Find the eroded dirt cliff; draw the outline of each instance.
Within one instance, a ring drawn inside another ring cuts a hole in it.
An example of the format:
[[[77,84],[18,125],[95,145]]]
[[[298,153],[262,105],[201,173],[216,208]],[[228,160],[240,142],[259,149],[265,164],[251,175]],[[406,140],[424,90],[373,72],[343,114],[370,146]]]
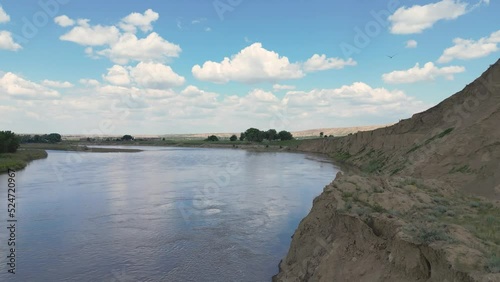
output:
[[[297,148],[303,151],[325,153],[340,162],[357,167],[360,171],[336,175],[336,179],[315,200],[310,214],[302,220],[293,237],[289,252],[280,264],[280,272],[272,280],[279,281],[500,281],[500,59],[477,79],[462,90],[434,107],[391,126],[338,138],[326,138],[304,142]]]

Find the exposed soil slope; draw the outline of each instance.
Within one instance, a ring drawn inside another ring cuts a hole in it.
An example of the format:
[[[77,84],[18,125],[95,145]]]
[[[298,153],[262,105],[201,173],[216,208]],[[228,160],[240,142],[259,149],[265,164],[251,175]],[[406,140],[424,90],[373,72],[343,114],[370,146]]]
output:
[[[500,59],[477,79],[462,90],[434,107],[391,126],[338,138],[326,138],[302,142],[298,149],[303,151],[326,153],[338,161],[360,168],[358,172],[341,174],[316,198],[310,214],[302,220],[293,237],[289,252],[280,265],[280,272],[272,280],[279,281],[500,281],[500,185]]]
[[[500,199],[500,142],[500,59],[477,79],[462,90],[434,107],[391,126],[338,138],[322,139],[306,142],[299,146],[299,150],[327,153],[337,160],[360,167],[364,172],[391,175],[408,175],[420,178],[434,178],[452,182],[456,187],[477,194]]]

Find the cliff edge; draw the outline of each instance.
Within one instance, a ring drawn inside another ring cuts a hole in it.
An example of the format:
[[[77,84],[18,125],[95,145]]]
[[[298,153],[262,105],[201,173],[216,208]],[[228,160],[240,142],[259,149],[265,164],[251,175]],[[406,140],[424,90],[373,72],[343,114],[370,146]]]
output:
[[[302,220],[293,237],[289,252],[280,264],[280,271],[272,281],[500,281],[500,131],[497,126],[500,121],[500,59],[474,82],[434,107],[391,126],[337,138],[328,138],[306,141],[299,146],[300,151],[325,153],[338,161],[356,168],[355,173],[339,173],[334,181],[315,199],[309,215]]]

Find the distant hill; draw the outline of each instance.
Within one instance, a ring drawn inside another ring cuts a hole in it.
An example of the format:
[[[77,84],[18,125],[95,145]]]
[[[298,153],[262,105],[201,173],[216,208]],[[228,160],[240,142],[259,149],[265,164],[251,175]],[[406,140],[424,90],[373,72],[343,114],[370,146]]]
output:
[[[351,133],[355,133],[359,131],[367,131],[372,130],[383,127],[387,126],[389,125],[376,125],[374,126],[364,126],[352,127],[330,128],[323,128],[306,130],[298,131],[291,131],[294,137],[302,138],[313,137],[319,137],[322,131],[325,135],[342,136],[347,135]],[[206,138],[207,136],[214,135],[224,138],[228,138],[235,133],[239,138],[240,132],[236,132],[232,133],[210,133],[188,134],[169,134],[161,135],[160,137],[168,139],[197,139]]]
[[[387,125],[360,126],[354,127],[324,128],[313,129],[298,131],[292,131],[293,136],[299,138],[319,137],[322,131],[326,136],[332,135],[335,136],[344,136],[353,133],[372,130],[392,125],[390,124]],[[130,133],[134,138],[155,139],[161,138],[170,139],[204,139],[211,135],[215,135],[221,138],[229,138],[234,134],[239,137],[241,132],[227,133],[205,133],[183,134],[146,135],[137,135]],[[64,140],[75,140],[86,139],[87,137],[96,138],[120,138],[124,135],[90,135],[70,134],[62,135]],[[29,135],[35,135],[34,133]]]

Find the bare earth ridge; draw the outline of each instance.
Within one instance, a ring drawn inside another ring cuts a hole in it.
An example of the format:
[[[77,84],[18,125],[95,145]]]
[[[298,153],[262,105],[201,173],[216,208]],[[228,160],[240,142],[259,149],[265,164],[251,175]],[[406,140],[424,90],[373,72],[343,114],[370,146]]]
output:
[[[309,215],[302,220],[293,237],[289,252],[280,264],[280,270],[272,281],[476,281],[500,281],[500,131],[498,125],[500,121],[500,59],[477,79],[462,90],[432,108],[393,125],[344,137],[310,140],[305,141],[297,148],[302,151],[324,153],[353,168],[350,172],[339,173],[334,181],[324,188],[324,192],[315,199]]]

